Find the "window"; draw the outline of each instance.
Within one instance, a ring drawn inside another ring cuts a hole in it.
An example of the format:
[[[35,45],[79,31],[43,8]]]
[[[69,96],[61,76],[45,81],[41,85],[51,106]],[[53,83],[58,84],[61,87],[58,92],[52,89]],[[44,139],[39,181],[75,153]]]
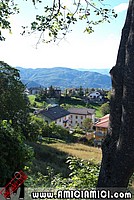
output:
[[[83,119],[83,116],[81,116],[81,119]]]
[[[59,119],[59,122],[61,122],[61,119]]]
[[[76,119],[78,119],[78,116],[76,116]]]
[[[72,118],[74,116],[71,115],[70,117]]]

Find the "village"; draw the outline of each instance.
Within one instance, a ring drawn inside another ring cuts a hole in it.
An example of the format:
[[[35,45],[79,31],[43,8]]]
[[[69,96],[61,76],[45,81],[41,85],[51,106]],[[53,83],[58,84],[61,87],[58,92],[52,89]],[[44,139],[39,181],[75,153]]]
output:
[[[28,200],[35,199],[114,199],[134,199],[134,87],[134,0],[122,0],[114,1],[108,0],[107,4],[102,0],[67,1],[57,0],[48,1],[36,0],[28,1],[2,0],[0,4],[0,39],[1,43],[0,80],[0,154],[1,161],[0,180],[0,199],[24,199]]]
[[[80,142],[84,143],[90,140],[93,140],[93,143],[95,147],[101,147],[102,142],[106,136],[108,131],[109,119],[109,113],[107,113],[110,110],[106,110],[106,115],[102,114],[102,117],[97,118],[96,113],[96,109],[91,107],[80,107],[76,105],[72,105],[68,107],[64,106],[67,104],[59,104],[60,100],[66,97],[66,99],[73,98],[78,99],[83,102],[87,104],[91,105],[95,104],[100,106],[100,107],[104,104],[108,104],[109,100],[106,96],[106,94],[107,96],[109,91],[106,91],[92,88],[92,89],[75,88],[67,89],[65,91],[61,91],[60,88],[59,88],[51,86],[48,88],[44,89],[40,87],[34,88],[36,87],[26,89],[26,91],[25,91],[29,97],[34,95],[36,96],[36,100],[41,102],[41,97],[43,101],[44,100],[45,100],[50,103],[49,104],[46,108],[34,108],[34,109],[33,113],[37,116],[42,118],[46,123],[50,124],[51,122],[55,122],[55,124],[61,126],[66,129],[71,133],[73,133],[76,127],[78,127],[82,130],[84,134],[82,138],[80,138]],[[34,106],[36,105],[35,103]]]

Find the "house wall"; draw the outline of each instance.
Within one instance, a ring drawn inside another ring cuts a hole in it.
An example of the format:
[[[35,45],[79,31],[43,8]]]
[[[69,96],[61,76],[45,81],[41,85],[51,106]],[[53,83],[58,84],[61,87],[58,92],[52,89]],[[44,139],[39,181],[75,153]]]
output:
[[[95,139],[97,140],[101,140],[105,138],[106,134],[107,134],[108,128],[96,127],[96,133],[99,132],[97,133],[102,132],[100,133],[105,134],[103,136],[95,135]]]
[[[66,116],[56,120],[56,122],[55,120],[56,124],[61,126],[65,128],[65,127],[68,128],[69,126],[69,115]]]
[[[43,115],[42,114],[42,119],[43,117],[44,121],[48,123],[48,124],[52,122],[53,121],[49,118]]]
[[[63,127],[69,127],[68,120],[69,122],[69,115],[66,116],[61,118],[60,118],[56,120],[51,120],[50,118],[43,116],[44,122],[45,120],[48,124],[52,122],[53,121],[55,121],[57,125],[59,125]]]
[[[88,96],[91,98],[97,98],[101,95],[100,94],[99,92],[96,92],[92,93]]]
[[[107,134],[108,128],[98,127],[96,127],[96,132],[104,132],[102,133]]]
[[[95,119],[95,115],[93,114],[94,115],[88,114],[89,115],[75,114],[70,114],[69,119],[69,126],[70,128],[73,127],[77,126],[82,127],[83,120],[86,118],[91,118],[94,124]]]
[[[41,92],[41,90],[39,89],[30,89],[30,94],[34,95],[42,93]]]

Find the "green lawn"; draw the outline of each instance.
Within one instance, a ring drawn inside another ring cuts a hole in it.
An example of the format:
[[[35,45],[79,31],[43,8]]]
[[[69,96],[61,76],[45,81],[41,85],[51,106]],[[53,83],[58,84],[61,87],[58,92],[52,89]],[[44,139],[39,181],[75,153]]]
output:
[[[28,97],[31,104],[33,104],[35,101],[36,96],[34,95],[29,95]]]
[[[100,110],[100,105],[93,105],[92,108],[94,108],[96,110],[95,114],[96,112],[96,117],[99,118],[103,117],[103,116]]]
[[[36,95],[29,95],[28,97],[31,105],[38,108],[44,108],[44,102],[39,102],[35,101]]]

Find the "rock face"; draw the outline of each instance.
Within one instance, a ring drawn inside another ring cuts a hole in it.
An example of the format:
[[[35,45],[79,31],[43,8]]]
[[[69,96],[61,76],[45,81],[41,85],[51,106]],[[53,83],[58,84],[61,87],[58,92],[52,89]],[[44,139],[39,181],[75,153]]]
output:
[[[111,100],[110,123],[109,132],[106,139],[103,144],[102,149],[103,156],[102,160],[100,173],[98,181],[98,187],[122,187],[126,188],[128,184],[129,179],[134,171],[134,0],[130,0],[126,20],[124,27],[122,31],[122,35],[119,48],[116,65],[112,69],[110,72],[112,81],[113,94]]]

